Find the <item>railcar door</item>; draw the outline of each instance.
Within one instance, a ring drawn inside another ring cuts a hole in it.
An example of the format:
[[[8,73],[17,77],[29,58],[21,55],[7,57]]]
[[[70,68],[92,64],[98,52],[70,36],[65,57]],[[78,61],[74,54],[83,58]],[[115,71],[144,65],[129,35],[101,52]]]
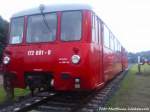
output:
[[[98,30],[99,44],[99,70],[100,76],[99,77],[101,85],[104,81],[103,70],[103,49],[102,36],[102,25],[100,20],[98,18]]]

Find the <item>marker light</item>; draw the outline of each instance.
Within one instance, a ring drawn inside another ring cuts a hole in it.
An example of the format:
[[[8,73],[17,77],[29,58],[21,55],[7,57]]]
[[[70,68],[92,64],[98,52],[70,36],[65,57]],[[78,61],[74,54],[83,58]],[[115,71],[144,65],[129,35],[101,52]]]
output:
[[[4,65],[9,64],[10,60],[10,57],[6,56],[3,58],[3,64],[6,64]]]
[[[76,78],[75,81],[75,83],[80,83],[80,79],[78,78]]]
[[[75,86],[73,86],[77,89],[81,88],[80,87],[80,78],[75,78]]]
[[[73,55],[72,58],[72,63],[74,64],[78,64],[80,60],[80,56],[78,55]]]

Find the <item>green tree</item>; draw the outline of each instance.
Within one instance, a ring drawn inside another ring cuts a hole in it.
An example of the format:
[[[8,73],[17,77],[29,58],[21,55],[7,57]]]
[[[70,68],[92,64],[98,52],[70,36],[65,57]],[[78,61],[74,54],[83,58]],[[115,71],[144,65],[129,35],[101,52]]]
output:
[[[7,36],[8,35],[9,23],[0,16],[0,61],[1,59],[3,50],[6,44]]]

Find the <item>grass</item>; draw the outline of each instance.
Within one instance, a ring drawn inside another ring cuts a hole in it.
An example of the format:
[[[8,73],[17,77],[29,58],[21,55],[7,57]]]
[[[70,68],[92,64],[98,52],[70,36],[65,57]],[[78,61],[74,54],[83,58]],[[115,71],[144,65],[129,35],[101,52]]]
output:
[[[30,93],[30,90],[29,89],[25,89],[15,88],[15,97],[22,96],[24,96]]]
[[[21,96],[24,96],[30,93],[29,89],[23,89],[15,88],[15,96],[14,101],[17,97]],[[2,102],[6,101],[7,97],[6,99],[6,94],[3,88],[3,86],[0,86],[0,103],[4,103]]]
[[[123,81],[122,82],[120,86],[120,88],[115,94],[108,102],[106,106],[109,107],[128,107],[133,106],[137,107],[142,106],[150,106],[150,101],[146,100],[150,98],[150,80],[150,65],[144,64],[146,65],[142,65],[141,70],[142,73],[141,74],[137,74],[138,72],[137,65],[133,65],[130,69],[127,75]]]
[[[0,103],[4,102],[6,98],[6,95],[4,90],[2,86],[0,86]]]
[[[113,96],[111,100],[108,102],[107,106],[112,107],[113,107],[117,106],[119,102],[124,100],[125,99],[129,99],[126,97],[128,96],[124,95],[124,94],[128,94],[130,89],[134,88],[132,87],[135,87],[130,85],[134,85],[135,75],[137,71],[135,65],[129,70],[129,71],[127,75],[121,84],[120,90],[114,95],[116,96]],[[125,98],[124,96],[125,96],[126,96]]]

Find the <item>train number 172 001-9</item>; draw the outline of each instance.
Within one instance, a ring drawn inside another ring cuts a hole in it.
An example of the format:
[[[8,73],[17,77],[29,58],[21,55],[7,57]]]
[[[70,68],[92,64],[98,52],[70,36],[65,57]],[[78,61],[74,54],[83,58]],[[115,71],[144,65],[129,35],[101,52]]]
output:
[[[28,56],[36,56],[47,55],[51,55],[51,50],[29,50],[27,53]]]

